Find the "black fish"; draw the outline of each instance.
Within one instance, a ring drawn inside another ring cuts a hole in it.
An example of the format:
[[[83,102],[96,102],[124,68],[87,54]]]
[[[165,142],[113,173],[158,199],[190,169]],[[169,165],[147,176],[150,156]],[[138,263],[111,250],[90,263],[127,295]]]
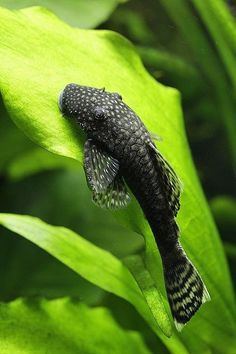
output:
[[[165,283],[170,306],[175,323],[178,330],[189,320],[203,303],[210,299],[208,292],[199,274],[187,257],[178,239],[179,235],[179,230],[175,220],[180,204],[181,185],[173,169],[156,148],[149,133],[138,116],[122,101],[122,97],[117,93],[110,93],[100,89],[72,84],[68,84],[59,96],[59,106],[63,115],[76,121],[87,135],[87,140],[84,147],[84,168],[89,188],[92,190],[94,202],[99,206],[113,209],[127,206],[130,199],[126,185],[127,184],[137,199],[150,225],[160,252],[163,264]]]

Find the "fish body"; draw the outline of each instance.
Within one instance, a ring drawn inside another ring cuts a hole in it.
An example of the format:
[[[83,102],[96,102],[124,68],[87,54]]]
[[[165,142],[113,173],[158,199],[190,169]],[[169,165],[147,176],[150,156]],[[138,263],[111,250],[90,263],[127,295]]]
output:
[[[127,206],[130,199],[126,184],[138,201],[150,225],[162,258],[166,290],[173,317],[178,331],[191,318],[201,305],[210,298],[206,288],[199,274],[186,255],[179,241],[179,230],[175,220],[180,204],[181,183],[170,165],[162,156],[155,146],[151,135],[135,112],[123,102],[121,96],[117,93],[106,92],[105,89],[98,89],[69,83],[63,90],[59,99],[59,106],[63,115],[76,121],[87,135],[87,140],[85,144],[84,167],[88,185],[93,193],[93,200],[99,206],[113,209]]]

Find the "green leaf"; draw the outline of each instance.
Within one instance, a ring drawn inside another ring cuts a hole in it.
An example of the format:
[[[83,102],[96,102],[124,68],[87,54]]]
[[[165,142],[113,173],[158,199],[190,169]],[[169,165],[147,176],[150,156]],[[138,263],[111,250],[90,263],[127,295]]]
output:
[[[54,12],[62,19],[74,26],[82,28],[94,28],[106,21],[119,3],[126,1],[126,0],[62,0],[57,1],[51,0],[41,0],[37,1],[31,0],[0,0],[0,6],[6,7],[10,9],[20,9],[26,7],[37,5],[43,6]]]
[[[116,258],[109,253],[97,247],[84,239],[69,229],[49,225],[36,218],[28,216],[23,216],[11,214],[0,214],[0,223],[12,231],[18,233],[48,252],[64,263],[72,269],[90,281],[109,291],[113,292],[122,297],[128,299],[133,299],[143,306],[144,304],[142,297],[140,297],[140,291],[131,275],[124,265]],[[131,289],[127,294],[126,288]],[[100,272],[95,271],[100,268]],[[102,277],[102,272],[106,275]]]
[[[58,95],[62,87],[69,81],[73,81],[74,75],[71,70],[71,78],[64,79],[59,75],[53,78],[54,84],[59,80],[55,91],[53,100],[49,104],[48,108],[54,107],[56,115],[52,116],[51,113],[45,111],[41,108],[44,106],[43,101],[47,100],[52,95],[47,92],[47,86],[43,87],[43,83],[34,81],[34,87],[39,89],[42,93],[35,93],[34,97],[38,102],[39,105],[30,104],[24,104],[24,106],[33,109],[37,116],[37,120],[29,118],[29,113],[24,112],[16,108],[17,112],[16,116],[10,108],[9,111],[16,124],[22,128],[24,126],[24,132],[32,138],[35,142],[39,143],[44,147],[54,152],[71,157],[78,158],[81,162],[82,156],[79,145],[81,145],[82,137],[76,134],[76,133],[66,120],[62,119],[60,116],[57,105]],[[60,21],[44,10],[40,9],[32,9],[30,10],[25,10],[20,12],[29,24],[30,19],[32,19],[31,12],[32,10],[34,14],[34,27],[38,23],[39,28],[43,28],[42,20],[48,22],[49,18],[52,18],[55,28],[60,28],[58,35],[62,39],[64,34],[68,31],[75,34],[76,43],[78,37],[82,42],[84,47],[87,46],[87,41],[86,36],[91,34],[93,38],[93,32],[84,32],[82,36],[77,36],[78,30],[72,30],[67,26],[61,23]],[[101,47],[102,57],[106,56],[104,50],[109,52],[109,48],[105,43],[103,37],[107,38],[107,44],[112,40],[114,35],[108,32],[99,32],[97,45]],[[127,53],[125,56],[134,52],[128,44],[124,48],[121,43],[121,52],[118,56],[122,56],[122,47]],[[1,86],[4,101],[9,109],[8,103],[11,101],[10,97],[7,98],[5,94],[6,93],[5,89]],[[162,329],[170,336],[170,325],[167,320],[165,329]],[[133,53],[133,60],[143,70],[137,57]],[[120,36],[116,35],[116,40],[118,44],[124,40]],[[7,74],[5,71],[6,77],[11,72],[8,60],[7,69]],[[49,65],[46,70],[49,77],[52,68]],[[21,91],[21,97],[25,96],[25,97],[28,102],[28,93],[25,92],[26,96]],[[41,72],[40,76],[44,81],[45,77],[45,73]],[[39,61],[36,65],[38,74],[40,69]],[[1,10],[8,15],[12,13],[6,10]],[[14,119],[20,113],[21,116],[20,121],[18,119]],[[51,38],[51,45],[55,45],[55,41]],[[33,77],[27,79],[27,81],[25,76],[25,82],[29,82]],[[37,129],[38,134],[31,134],[33,128],[34,133]],[[37,51],[36,51],[32,58],[35,63],[35,55]],[[68,51],[72,44],[68,42]],[[86,64],[88,52],[85,58],[84,64]],[[120,77],[120,83],[121,85],[124,79]],[[29,26],[25,33],[27,38]],[[41,119],[38,120],[38,112],[41,116]],[[50,41],[48,36],[47,42],[49,46]],[[53,132],[55,139],[52,138],[52,132]],[[42,69],[46,67],[44,62]],[[5,76],[4,82],[6,83],[7,81]],[[15,102],[18,100],[15,96]],[[56,68],[53,63],[54,70]],[[37,110],[36,105],[39,111],[36,113]],[[55,118],[58,123],[55,123]],[[65,65],[61,63],[63,67]],[[78,146],[78,140],[80,143]],[[114,71],[119,70],[118,68]],[[44,95],[44,99],[42,102],[43,97]],[[94,85],[99,85],[98,83]],[[162,306],[164,311],[163,304]],[[82,70],[81,65],[80,68]]]
[[[62,227],[57,227],[49,225],[36,218],[25,216],[10,214],[0,214],[0,224],[12,231],[24,237],[37,245],[58,259],[86,279],[100,287],[125,299],[132,304],[160,337],[170,350],[173,348],[179,348],[179,352],[184,354],[186,353],[180,341],[174,337],[172,341],[166,339],[158,329],[157,322],[166,335],[170,336],[170,329],[168,321],[166,321],[161,302],[159,305],[159,312],[155,314],[155,320],[151,313],[146,301],[133,277],[126,267],[116,258],[109,253],[95,246],[70,230]]]
[[[184,130],[178,91],[160,85],[146,72],[133,48],[128,41],[116,34],[108,31],[88,31],[73,29],[61,22],[46,10],[33,8],[14,13],[3,9],[0,12],[0,68],[1,72],[0,87],[4,101],[11,116],[20,129],[33,140],[50,151],[82,161],[83,134],[61,117],[57,104],[58,94],[67,83],[72,82],[98,87],[106,87],[107,90],[120,92],[125,102],[138,113],[149,130],[163,137],[163,141],[158,147],[173,166],[184,184],[184,191],[181,201],[181,208],[178,219],[181,230],[181,241],[187,253],[200,272],[211,294],[212,302],[202,307],[179,336],[175,335],[172,340],[165,342],[170,346],[178,342],[183,353],[185,342],[191,353],[197,353],[197,342],[200,341],[225,353],[232,351],[235,345],[235,302],[224,252],[194,169]],[[164,295],[161,263],[154,239],[139,207],[133,198],[131,205],[126,209],[115,214],[119,220],[129,228],[143,235],[146,243],[145,266],[159,291]],[[84,265],[84,276],[91,281],[99,282],[102,287],[132,302],[147,321],[155,328],[154,321],[141,291],[126,267],[116,260],[108,261],[107,255],[103,259],[107,266],[112,262],[115,274],[120,271],[129,277],[128,286],[135,286],[137,293],[132,291],[127,296],[127,290],[117,278],[94,279],[97,275],[90,272],[87,256]],[[57,257],[64,253],[64,247],[58,246]],[[166,321],[165,332],[169,333],[169,325]],[[95,249],[104,257],[103,251]],[[72,244],[77,239],[74,234]],[[189,336],[195,333],[190,342]],[[67,255],[68,265],[71,259]],[[75,247],[70,246],[73,252]],[[19,232],[19,228],[14,229]]]
[[[1,354],[27,354],[31,353],[40,354],[48,353],[53,354],[76,354],[81,353],[86,354],[129,353],[150,354],[139,333],[124,330],[117,324],[108,310],[104,308],[95,308],[91,309],[78,301],[65,298],[51,301],[44,299],[25,300],[19,299],[13,302],[4,304],[0,303],[0,350]]]

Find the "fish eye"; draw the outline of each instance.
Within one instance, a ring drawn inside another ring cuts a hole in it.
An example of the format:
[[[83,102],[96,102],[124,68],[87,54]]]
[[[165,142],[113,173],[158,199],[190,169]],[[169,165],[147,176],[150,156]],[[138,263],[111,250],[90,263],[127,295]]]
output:
[[[116,93],[116,92],[112,94],[116,99],[122,100],[122,96],[118,93]]]
[[[96,119],[103,119],[105,116],[105,110],[101,107],[95,107],[94,111],[94,115]]]

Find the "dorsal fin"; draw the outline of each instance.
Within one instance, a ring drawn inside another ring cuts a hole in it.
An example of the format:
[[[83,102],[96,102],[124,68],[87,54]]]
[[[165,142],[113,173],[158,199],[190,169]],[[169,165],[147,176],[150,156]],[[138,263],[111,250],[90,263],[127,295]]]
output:
[[[161,171],[161,177],[164,188],[165,193],[170,207],[175,217],[180,207],[180,195],[182,191],[182,184],[172,167],[170,165],[161,154],[152,142],[150,140],[149,146],[150,146],[153,153],[155,153],[156,160],[158,169]]]

